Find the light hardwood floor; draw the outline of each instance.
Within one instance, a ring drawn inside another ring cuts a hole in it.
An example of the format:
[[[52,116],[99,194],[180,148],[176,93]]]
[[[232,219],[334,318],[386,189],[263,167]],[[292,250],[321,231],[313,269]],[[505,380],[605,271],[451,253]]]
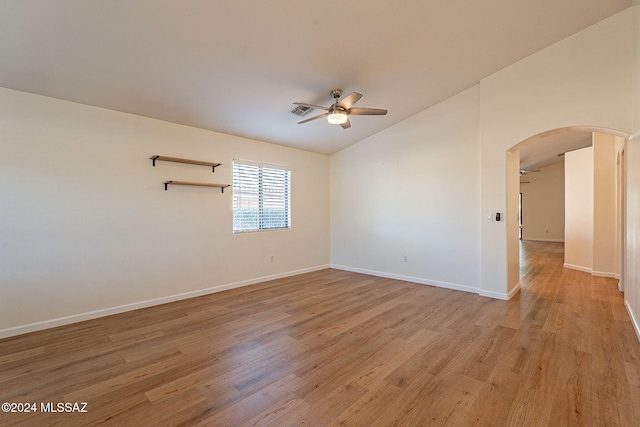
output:
[[[493,300],[472,294],[335,270],[326,270],[17,337],[0,341],[0,402],[37,403],[38,413],[0,413],[0,426],[89,426],[93,425],[170,426],[319,426],[330,425],[361,426],[640,426],[640,346],[614,281],[562,268],[562,244],[523,242],[522,291],[510,301]],[[41,403],[87,402],[86,413],[41,413]]]

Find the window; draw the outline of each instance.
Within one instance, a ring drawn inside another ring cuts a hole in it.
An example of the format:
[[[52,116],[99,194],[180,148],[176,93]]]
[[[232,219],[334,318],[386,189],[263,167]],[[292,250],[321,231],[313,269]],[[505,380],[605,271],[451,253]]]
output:
[[[233,233],[264,230],[285,229],[290,229],[290,170],[286,167],[241,160],[234,160],[233,165]]]

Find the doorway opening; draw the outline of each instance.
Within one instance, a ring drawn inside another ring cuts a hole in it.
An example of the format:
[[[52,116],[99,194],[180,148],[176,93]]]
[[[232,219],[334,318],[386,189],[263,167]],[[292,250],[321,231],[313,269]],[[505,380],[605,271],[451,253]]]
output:
[[[507,221],[514,221],[512,227],[507,222],[508,258],[514,260],[521,259],[521,242],[558,242],[564,245],[564,267],[588,272],[595,276],[611,277],[620,280],[620,291],[624,286],[624,271],[621,267],[624,257],[623,235],[624,231],[623,211],[624,205],[624,145],[628,135],[620,132],[602,128],[572,127],[541,133],[525,140],[508,150],[507,161],[513,164],[507,167]],[[508,277],[521,279],[520,264],[509,263]],[[517,209],[517,215],[511,215],[512,209]],[[589,173],[581,175],[587,168]]]

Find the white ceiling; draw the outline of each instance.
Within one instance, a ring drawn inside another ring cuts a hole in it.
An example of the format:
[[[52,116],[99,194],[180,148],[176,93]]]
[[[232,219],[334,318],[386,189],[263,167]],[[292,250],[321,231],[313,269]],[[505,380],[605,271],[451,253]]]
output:
[[[587,147],[592,145],[592,131],[579,129],[567,129],[560,131],[553,131],[533,137],[519,145],[520,155],[520,170],[527,170],[537,169],[564,161],[564,157],[559,155],[568,152]]]
[[[270,0],[150,0],[1,0],[0,5],[0,86],[322,153],[332,154],[476,84],[479,80],[555,42],[631,6],[632,0],[406,0],[402,2]],[[357,106],[389,109],[388,116],[352,117],[352,127],[346,130],[321,120],[297,126],[298,117],[290,113],[293,101],[330,105],[330,90],[336,87],[365,94]]]

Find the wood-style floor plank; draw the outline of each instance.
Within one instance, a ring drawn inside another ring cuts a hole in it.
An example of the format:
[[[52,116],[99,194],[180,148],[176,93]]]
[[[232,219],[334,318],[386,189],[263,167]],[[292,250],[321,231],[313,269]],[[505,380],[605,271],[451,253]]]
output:
[[[472,294],[395,280],[329,269],[16,337],[0,340],[0,402],[37,403],[38,413],[0,413],[1,426],[363,426],[640,426],[640,346],[615,280],[563,268],[563,244],[554,243],[521,242],[521,292],[510,301],[493,300]],[[40,404],[51,402],[87,402],[87,413],[42,413]]]

